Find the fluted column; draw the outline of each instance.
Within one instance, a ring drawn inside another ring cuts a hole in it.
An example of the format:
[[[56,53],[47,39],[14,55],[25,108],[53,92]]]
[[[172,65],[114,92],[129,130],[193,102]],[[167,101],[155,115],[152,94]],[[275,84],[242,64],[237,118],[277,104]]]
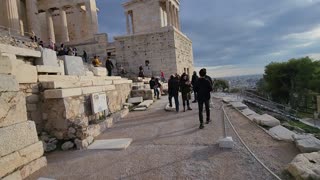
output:
[[[181,32],[181,26],[180,21],[179,10],[177,8],[177,20],[178,24],[178,28]]]
[[[47,27],[48,35],[50,39],[54,42],[57,42],[55,41],[55,37],[54,26],[52,16],[52,10],[50,9],[46,11]]]
[[[175,28],[179,28],[177,26],[177,17],[176,8],[177,7],[173,6],[173,12],[174,26]]]
[[[166,1],[166,6],[167,20],[167,26],[170,26],[171,24],[171,17],[170,8],[170,4],[171,4],[169,0]]]
[[[171,3],[170,10],[171,24],[173,27],[175,25],[174,18],[174,5],[172,4]]]
[[[66,42],[70,41],[69,37],[68,26],[67,20],[66,9],[63,7],[61,7],[60,10],[61,24],[62,22],[61,27],[61,32],[62,38],[62,42]]]
[[[35,3],[34,5],[33,0],[26,0],[26,10],[27,18],[26,16],[27,20],[28,28],[28,32],[31,33],[37,31],[35,30],[36,28],[36,22],[37,24],[36,20],[37,18],[35,14],[36,12],[35,7]]]
[[[126,20],[126,24],[127,34],[128,34],[132,33],[130,31],[129,16],[128,12],[125,12]]]
[[[98,32],[98,21],[96,9],[97,9],[95,0],[91,0],[85,4],[86,9],[87,21],[88,25],[89,23],[90,28],[90,32],[92,32],[89,34],[97,34]]]
[[[18,11],[17,2],[16,0],[4,0],[5,2],[4,1],[7,10],[8,26],[9,28],[20,31],[19,19],[19,15]]]

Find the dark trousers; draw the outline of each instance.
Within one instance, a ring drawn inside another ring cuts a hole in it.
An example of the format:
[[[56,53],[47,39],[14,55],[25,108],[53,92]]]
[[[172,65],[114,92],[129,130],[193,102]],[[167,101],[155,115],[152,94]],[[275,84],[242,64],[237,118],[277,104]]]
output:
[[[167,96],[169,97],[169,104],[171,108],[172,106],[172,97],[173,97],[175,101],[176,111],[179,112],[179,100],[178,95],[171,95]]]
[[[112,76],[112,69],[107,69],[108,73],[108,76]]]
[[[154,88],[154,96],[158,98],[159,98],[160,93],[158,88]]]
[[[187,107],[190,107],[190,104],[188,99],[186,99],[182,98],[183,102],[183,106],[184,108],[187,104]]]
[[[203,123],[203,105],[205,105],[206,115],[207,121],[211,120],[210,119],[210,100],[198,100],[199,114],[199,120],[202,125]]]
[[[198,93],[197,95],[197,92],[194,91],[194,101],[197,101],[198,98],[197,97]]]

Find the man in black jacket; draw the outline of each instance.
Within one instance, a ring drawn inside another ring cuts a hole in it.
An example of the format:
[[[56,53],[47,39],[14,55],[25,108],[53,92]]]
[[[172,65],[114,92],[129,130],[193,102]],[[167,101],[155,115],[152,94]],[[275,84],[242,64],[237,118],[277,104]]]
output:
[[[194,71],[192,77],[191,83],[193,87],[195,87],[199,77],[198,76],[196,72],[197,71]],[[196,93],[195,88],[193,88],[194,97],[194,101],[191,103],[196,103],[197,101],[197,91]]]
[[[114,67],[114,66],[111,60],[110,61],[110,57],[107,57],[106,64],[106,68],[108,72],[108,76],[112,76],[112,70]]]
[[[198,93],[198,100],[199,114],[199,118],[200,124],[199,128],[202,129],[204,128],[203,121],[203,113],[202,115],[203,109],[203,104],[205,104],[206,114],[206,119],[207,117],[206,124],[209,124],[211,120],[210,117],[210,100],[211,96],[210,93],[213,89],[212,90],[212,85],[210,81],[206,79],[206,71],[203,69],[201,69],[199,73],[200,74],[200,78],[198,80],[196,84],[195,89]]]
[[[179,112],[179,101],[178,97],[179,93],[179,81],[176,76],[175,78],[172,74],[168,82],[168,88],[169,100],[169,104],[171,108],[172,106],[172,97],[173,97],[175,101],[176,111],[177,112]]]

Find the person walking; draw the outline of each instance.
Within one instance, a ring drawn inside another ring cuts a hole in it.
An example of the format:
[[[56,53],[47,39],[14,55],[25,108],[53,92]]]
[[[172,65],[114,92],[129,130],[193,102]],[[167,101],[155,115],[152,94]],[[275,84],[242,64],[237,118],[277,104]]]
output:
[[[177,78],[173,75],[171,75],[169,80],[168,83],[168,91],[169,97],[168,95],[169,101],[169,106],[172,107],[172,97],[174,98],[175,104],[176,112],[179,112],[179,97],[178,99],[179,91],[179,82]]]
[[[161,69],[160,72],[160,77],[162,82],[165,82],[165,76],[163,71]]]
[[[156,82],[156,80],[153,76],[149,82],[150,88],[150,89],[154,90],[154,97],[159,99],[159,93],[158,86]]]
[[[108,76],[112,76],[112,71],[114,67],[114,66],[111,60],[110,61],[110,57],[107,57],[106,64],[106,68],[108,72]]]
[[[200,77],[197,82],[195,86],[195,89],[198,93],[198,100],[199,114],[199,118],[200,124],[199,128],[202,129],[204,128],[203,121],[203,104],[205,105],[206,115],[206,124],[208,124],[211,122],[210,115],[210,100],[211,96],[210,93],[213,89],[211,84],[210,81],[205,78],[206,76],[206,71],[203,69],[201,69],[199,73]]]
[[[83,55],[82,56],[85,63],[87,63],[88,59],[88,56],[86,51],[84,49],[83,51]]]
[[[192,107],[191,109],[189,101],[191,98],[191,82],[190,82],[187,74],[185,73],[183,73],[182,77],[181,75],[180,84],[180,92],[181,90],[183,104],[184,112],[186,111],[186,104],[187,106],[187,110],[192,110]]]
[[[196,71],[193,72],[191,83],[193,85],[191,86],[195,87],[195,86],[199,78]],[[193,87],[194,96],[194,101],[191,103],[196,103],[197,101],[197,91],[196,93],[195,88],[194,89]]]

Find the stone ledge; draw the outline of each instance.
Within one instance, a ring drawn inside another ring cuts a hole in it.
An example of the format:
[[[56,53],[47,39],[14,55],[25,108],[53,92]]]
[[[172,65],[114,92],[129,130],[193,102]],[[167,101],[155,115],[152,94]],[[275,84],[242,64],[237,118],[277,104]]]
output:
[[[127,80],[121,79],[119,80],[113,80],[113,84],[117,85],[118,84],[128,84],[132,83],[132,80]]]
[[[40,65],[35,66],[37,67],[38,74],[39,73],[62,73],[62,69],[60,67],[50,66]]]
[[[82,89],[80,88],[73,88],[71,89],[62,89],[46,90],[44,92],[44,97],[47,99],[52,99],[63,98],[67,97],[78,96],[82,95]]]
[[[81,88],[82,90],[82,94],[89,94],[101,92],[103,91],[103,87],[101,86],[95,86],[91,87],[87,87]]]
[[[9,45],[1,44],[0,45],[0,50],[2,53],[6,53],[13,54],[18,56],[33,57],[41,57],[41,53],[40,51],[32,50],[30,49],[17,47]]]
[[[56,81],[79,81],[79,77],[77,76],[72,76],[56,75],[39,75],[38,77],[38,81],[41,82]]]
[[[72,81],[53,81],[45,82],[41,82],[42,87],[46,89],[58,89],[73,88],[80,87],[80,84],[81,82],[74,80]]]

